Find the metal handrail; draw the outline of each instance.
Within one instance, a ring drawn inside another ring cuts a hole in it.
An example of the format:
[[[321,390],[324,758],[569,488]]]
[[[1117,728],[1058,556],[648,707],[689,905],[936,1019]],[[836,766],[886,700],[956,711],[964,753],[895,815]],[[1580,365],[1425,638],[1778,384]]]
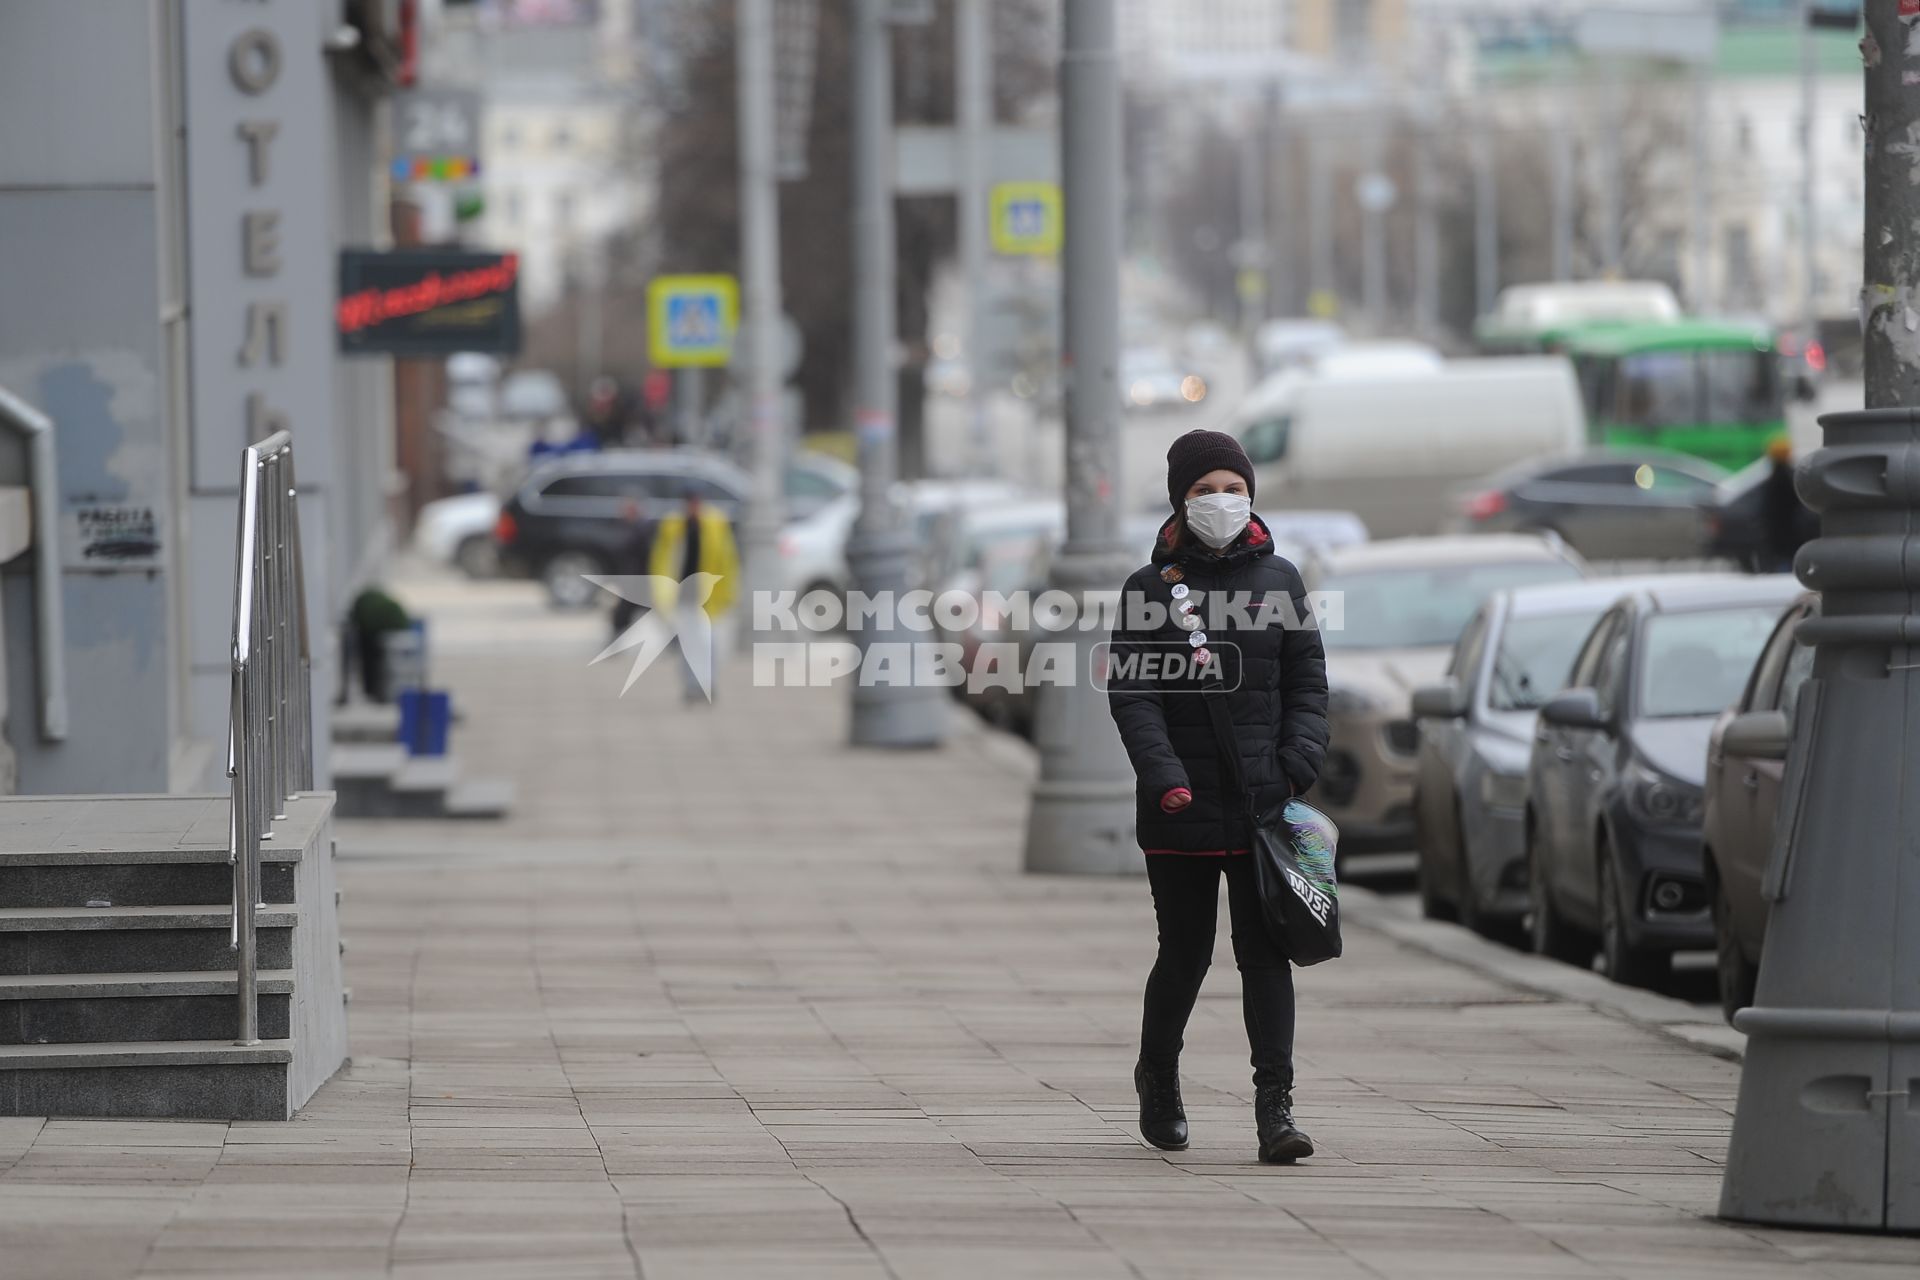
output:
[[[63,589],[59,527],[59,487],[52,418],[0,386],[0,424],[22,435],[28,443],[35,561],[35,621],[38,674],[40,735],[45,741],[61,742],[68,737],[68,707],[66,690]]]
[[[288,798],[313,784],[311,665],[291,435],[281,430],[244,450],[240,474],[231,655],[232,672],[227,770],[231,783],[229,835],[234,890],[229,944],[236,954],[238,1017],[236,1044],[258,1043],[257,911],[261,908],[260,843],[272,835],[274,822],[286,818]]]

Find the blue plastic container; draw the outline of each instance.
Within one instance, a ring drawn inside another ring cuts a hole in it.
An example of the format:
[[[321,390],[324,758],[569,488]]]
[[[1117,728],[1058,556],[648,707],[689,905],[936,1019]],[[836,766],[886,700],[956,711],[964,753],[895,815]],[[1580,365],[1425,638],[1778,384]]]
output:
[[[451,717],[450,693],[423,689],[402,689],[398,696],[399,718],[398,739],[412,756],[443,756],[447,754]]]

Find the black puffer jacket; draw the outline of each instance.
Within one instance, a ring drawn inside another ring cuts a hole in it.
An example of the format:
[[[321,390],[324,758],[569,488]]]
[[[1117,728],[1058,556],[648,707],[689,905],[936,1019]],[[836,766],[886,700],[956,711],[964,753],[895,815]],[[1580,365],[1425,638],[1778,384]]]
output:
[[[1215,733],[1197,678],[1148,678],[1126,666],[1128,656],[1186,650],[1192,632],[1179,625],[1174,590],[1181,584],[1202,621],[1207,649],[1221,659],[1244,779],[1262,809],[1310,789],[1325,757],[1328,738],[1327,687],[1322,639],[1312,624],[1301,576],[1293,564],[1274,553],[1271,536],[1257,515],[1239,540],[1219,555],[1200,545],[1168,548],[1169,520],[1156,542],[1153,562],[1128,578],[1113,639],[1113,672],[1109,680],[1110,709],[1136,772],[1137,838],[1142,849],[1199,852],[1250,847],[1241,798],[1225,796]],[[1129,616],[1137,599],[1158,605],[1166,620],[1151,630],[1129,629],[1142,619]],[[1180,786],[1192,791],[1192,804],[1173,814],[1161,810],[1162,796]],[[1246,602],[1244,617],[1215,617],[1216,595]],[[1262,610],[1263,601],[1284,593],[1292,607]],[[1274,609],[1305,624],[1288,628],[1273,620]]]

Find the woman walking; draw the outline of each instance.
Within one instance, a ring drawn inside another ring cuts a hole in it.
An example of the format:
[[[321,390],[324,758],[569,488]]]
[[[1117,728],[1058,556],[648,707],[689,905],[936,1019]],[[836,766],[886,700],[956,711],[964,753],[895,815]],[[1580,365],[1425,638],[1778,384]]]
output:
[[[1161,528],[1150,564],[1134,573],[1123,587],[1121,618],[1114,634],[1110,707],[1136,773],[1137,836],[1145,855],[1158,926],[1159,952],[1146,986],[1140,1056],[1135,1071],[1143,1137],[1162,1150],[1185,1150],[1190,1139],[1177,1077],[1183,1034],[1213,953],[1220,876],[1227,880],[1233,951],[1242,981],[1243,1014],[1251,1049],[1259,1157],[1266,1163],[1290,1163],[1314,1152],[1292,1115],[1294,1002],[1289,961],[1264,927],[1251,856],[1246,796],[1230,794],[1207,698],[1225,697],[1243,779],[1261,811],[1311,788],[1325,755],[1328,736],[1325,660],[1298,569],[1275,553],[1268,529],[1251,511],[1254,470],[1236,439],[1218,432],[1191,431],[1168,450],[1169,498],[1175,512]],[[1149,664],[1127,658],[1184,652],[1215,674],[1148,679]]]

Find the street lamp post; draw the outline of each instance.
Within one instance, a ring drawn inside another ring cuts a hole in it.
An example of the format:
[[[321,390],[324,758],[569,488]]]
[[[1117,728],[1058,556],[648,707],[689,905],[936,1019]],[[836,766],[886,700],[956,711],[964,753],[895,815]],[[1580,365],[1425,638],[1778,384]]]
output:
[[[1920,133],[1920,97],[1903,84],[1907,28],[1891,2],[1866,6],[1866,152],[1864,338],[1866,409],[1824,416],[1825,447],[1801,464],[1796,487],[1822,518],[1821,535],[1796,558],[1800,580],[1821,592],[1821,614],[1801,624],[1798,639],[1815,647],[1814,667],[1794,714],[1776,841],[1764,885],[1771,909],[1754,1005],[1734,1018],[1749,1038],[1719,1208],[1730,1218],[1789,1225],[1911,1232],[1920,1229],[1920,928],[1920,773],[1912,760],[1920,725],[1920,563],[1920,321],[1920,190],[1911,183],[1908,140]]]
[[[993,467],[988,400],[989,376],[987,311],[990,234],[988,223],[988,154],[992,141],[993,111],[991,18],[993,0],[969,0],[956,6],[956,118],[958,126],[960,170],[956,225],[966,300],[966,328],[962,341],[967,371],[967,406],[971,470],[990,475]]]
[[[741,531],[746,584],[751,592],[773,591],[778,581],[778,536],[783,522],[785,445],[781,401],[781,371],[778,352],[781,300],[775,106],[774,19],[771,0],[737,0],[736,57],[743,311],[741,341],[744,348],[744,411],[752,446],[752,489]]]
[[[1084,615],[1090,592],[1115,589],[1133,567],[1119,547],[1120,442],[1119,335],[1119,260],[1122,223],[1120,101],[1113,0],[1066,0],[1060,80],[1065,218],[1062,363],[1067,385],[1065,458],[1068,539],[1054,566],[1051,586],[1077,599]],[[1024,866],[1030,871],[1112,874],[1142,869],[1133,838],[1131,770],[1101,692],[1091,684],[1091,650],[1102,634],[1078,629],[1046,637],[1075,647],[1072,681],[1038,688],[1036,739],[1041,764],[1027,830]]]
[[[892,493],[898,477],[895,283],[895,239],[892,180],[892,82],[887,0],[855,0],[851,48],[853,85],[852,232],[856,438],[860,468],[861,506],[846,549],[857,590],[870,599],[897,602],[906,594],[910,541]],[[946,694],[940,686],[916,683],[911,658],[893,664],[882,682],[877,661],[871,679],[865,662],[852,690],[851,742],[859,747],[936,746],[945,735]],[[916,637],[899,626],[899,610],[883,607],[848,625],[868,656],[902,652]]]
[[[1500,275],[1498,218],[1498,184],[1494,143],[1483,129],[1471,143],[1474,198],[1474,245],[1476,316],[1491,315],[1498,295]]]

